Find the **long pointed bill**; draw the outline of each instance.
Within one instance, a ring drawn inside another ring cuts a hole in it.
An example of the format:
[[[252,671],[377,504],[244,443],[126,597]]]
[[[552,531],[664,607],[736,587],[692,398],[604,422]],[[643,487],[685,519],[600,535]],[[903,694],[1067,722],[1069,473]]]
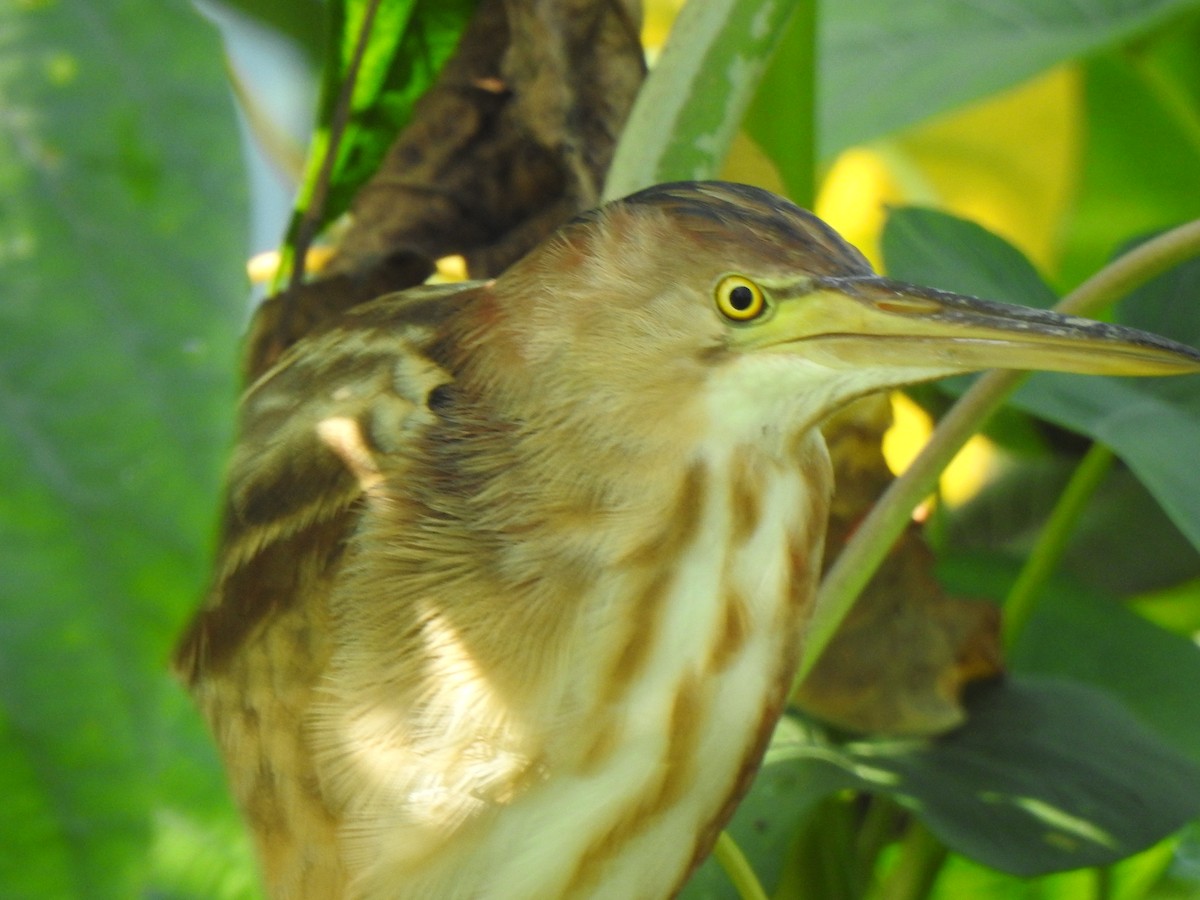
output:
[[[989,368],[1032,369],[1108,375],[1161,375],[1200,372],[1200,351],[1147,332],[1044,311],[1002,304],[875,277],[813,279],[801,293],[779,292],[773,315],[758,322],[743,335],[747,346],[798,354],[832,368],[867,367],[960,371]]]

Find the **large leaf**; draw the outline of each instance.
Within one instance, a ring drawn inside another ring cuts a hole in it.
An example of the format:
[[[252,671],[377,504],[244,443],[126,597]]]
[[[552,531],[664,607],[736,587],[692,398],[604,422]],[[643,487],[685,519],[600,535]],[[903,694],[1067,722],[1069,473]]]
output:
[[[1064,550],[1061,568],[1083,583],[1112,597],[1166,589],[1200,575],[1200,552],[1185,538],[1141,482],[1126,467],[1115,466],[1090,498]],[[996,551],[1017,558],[1028,555],[1075,469],[1079,458],[1065,454],[1043,455],[1006,457],[1002,472],[960,506],[947,510],[946,540],[951,546],[969,551]]]
[[[182,692],[164,673],[169,644],[202,587],[207,543],[232,404],[235,336],[243,315],[244,191],[233,114],[222,75],[217,37],[183,0],[149,5],[131,0],[84,3],[25,3],[0,5],[0,92],[5,96],[0,159],[0,251],[6,288],[0,310],[0,396],[6,425],[0,431],[0,742],[8,815],[0,816],[0,883],[25,896],[134,897],[152,884],[160,827],[174,807],[193,834],[230,815],[210,750]]]
[[[1024,255],[1015,247],[976,223],[939,211],[917,207],[904,207],[892,210],[880,241],[888,275],[896,278],[985,298],[1041,308],[1051,307],[1058,299]]]
[[[1148,847],[1174,831],[1200,811],[1200,766],[1166,745],[1109,695],[1073,682],[1022,677],[980,688],[970,702],[968,724],[937,740],[834,740],[814,726],[791,743],[777,746],[777,765],[834,769],[861,790],[889,795],[916,812],[927,826],[952,849],[1002,871],[1024,875],[1106,864]]]
[[[1040,417],[1089,436],[1114,449],[1162,505],[1177,527],[1200,549],[1200,467],[1196,463],[1196,448],[1200,448],[1200,381],[1194,376],[1178,379],[1179,384],[1170,384],[1045,373],[1029,380],[1013,397],[1011,403]]]
[[[1106,864],[1148,847],[1175,831],[1200,811],[1200,767],[1164,744],[1118,703],[1102,693],[1071,682],[1037,681],[1013,678],[1005,685],[984,689],[971,706],[971,725],[934,744],[927,754],[897,757],[882,764],[903,779],[893,793],[918,810],[923,820],[950,848],[1001,870],[1022,875]]]
[[[605,198],[618,197],[661,181],[713,178],[726,155],[772,55],[786,31],[795,3],[766,0],[706,0],[687,4],[680,13],[654,69],[644,85],[623,132],[604,190]]]
[[[1195,686],[1200,683],[1200,650],[1193,641],[1147,622],[1118,603],[1063,578],[1047,583],[1036,611],[1012,651],[1010,663],[1016,673],[1067,678],[1094,686],[1121,700],[1134,714],[1200,765],[1200,710],[1195,701]],[[999,599],[1008,589],[1016,575],[1015,563],[979,558],[954,557],[939,564],[939,573],[954,592]]]
[[[1084,154],[1075,177],[1077,181],[1076,201],[1067,219],[1060,224],[1065,251],[1062,267],[1068,282],[1081,280],[1105,262],[1115,247],[1131,235],[1152,232],[1200,215],[1200,98],[1194,95],[1200,80],[1200,15],[1195,14],[1160,31],[1152,40],[1126,50],[1098,55],[1081,68],[1084,76]]]
[[[1195,463],[1196,448],[1200,446],[1200,376],[1160,379],[1126,379],[1041,373],[1030,378],[1014,395],[1012,402],[1022,409],[1098,440],[1113,449],[1139,477],[1179,528],[1195,545],[1200,548],[1200,468]],[[896,277],[1013,303],[1047,306],[1054,296],[1015,248],[976,225],[942,213],[911,208],[894,211],[882,237],[888,271]],[[1200,305],[1193,303],[1172,305],[1171,329],[1178,334],[1196,334]],[[1139,299],[1146,303],[1159,290],[1172,291],[1175,281],[1159,279],[1143,288]]]
[[[820,42],[821,88],[818,101],[820,154],[824,159],[839,151],[1014,84],[1050,66],[1141,34],[1198,5],[1192,0],[1010,0],[1002,5],[919,0],[899,4],[885,0],[862,0],[852,3],[824,4]]]
[[[1053,65],[1145,33],[1182,12],[1199,7],[1199,0],[1119,0],[1105,3],[1068,0],[1019,0],[1004,4],[1003,15],[986,5],[919,0],[898,5],[887,0],[821,5],[816,56],[820,74],[816,108],[818,158],[828,159],[840,151],[1014,84]],[[770,59],[785,36],[795,3],[758,0],[706,0],[685,5],[624,133],[605,194],[613,198],[661,180],[710,177],[719,169]],[[801,70],[792,74],[799,93],[775,95],[771,102],[784,124],[766,141],[788,184],[800,184],[786,155],[789,141],[812,141],[802,126],[813,73]],[[755,131],[761,136],[767,132],[765,101],[757,104]],[[802,67],[812,64],[812,53],[784,54]],[[777,71],[773,83],[787,84],[787,72]]]

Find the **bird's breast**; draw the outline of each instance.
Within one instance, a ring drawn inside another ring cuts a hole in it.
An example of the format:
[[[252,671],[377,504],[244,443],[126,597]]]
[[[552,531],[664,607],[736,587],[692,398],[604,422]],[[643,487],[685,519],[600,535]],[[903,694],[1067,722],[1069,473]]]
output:
[[[423,668],[432,675],[417,704],[389,704],[381,693],[350,722],[358,728],[388,708],[385,731],[401,743],[374,758],[395,760],[378,771],[399,794],[391,824],[350,832],[356,855],[373,860],[358,880],[364,896],[395,896],[395,885],[406,885],[405,897],[469,897],[493,900],[570,897],[656,898],[669,896],[708,849],[752,777],[787,696],[822,548],[830,476],[824,446],[816,436],[798,441],[788,457],[769,456],[750,447],[698,454],[675,475],[656,523],[614,558],[561,610],[559,631],[527,635],[502,662],[481,658],[448,616],[426,616]],[[539,676],[518,690],[513,674],[523,654]],[[380,794],[359,781],[352,792],[380,810]],[[391,741],[380,728],[372,740],[355,739],[350,746],[379,748]],[[496,619],[494,629],[511,628],[513,621]]]

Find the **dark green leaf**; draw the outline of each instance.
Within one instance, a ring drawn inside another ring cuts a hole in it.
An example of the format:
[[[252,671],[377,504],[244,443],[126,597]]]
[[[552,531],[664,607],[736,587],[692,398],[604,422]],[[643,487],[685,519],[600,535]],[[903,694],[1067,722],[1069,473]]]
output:
[[[1195,51],[1200,37],[1200,16],[1194,14],[1161,29],[1152,39],[1127,50],[1102,54],[1084,64],[1083,155],[1078,167],[1076,199],[1062,225],[1063,247],[1062,270],[1066,285],[1083,280],[1107,261],[1116,247],[1133,235],[1148,233],[1200,216],[1200,126],[1196,98],[1185,99],[1200,81],[1200,55]]]
[[[1122,596],[1167,588],[1200,575],[1200,554],[1167,516],[1160,505],[1127,469],[1117,466],[1089,500],[1065,549],[1061,568],[1084,584],[1111,596]],[[974,552],[1002,552],[1016,559],[1028,555],[1078,462],[1078,457],[1060,454],[1005,460],[1001,474],[962,505],[946,511],[948,541],[952,547]]]
[[[1182,533],[1186,535],[1195,547],[1200,548],[1200,466],[1196,465],[1196,448],[1200,446],[1200,377],[1186,376],[1167,381],[1122,379],[1043,373],[1032,377],[1012,398],[1013,405],[1102,442],[1115,451],[1157,499]]]
[[[1124,605],[1066,578],[1055,578],[1045,585],[1035,612],[1014,649],[1009,663],[1017,673],[1068,678],[1094,686],[1117,698],[1177,748],[1200,763],[1200,709],[1196,705],[1194,685],[1200,684],[1200,648],[1189,638],[1166,631],[1129,611]],[[939,562],[938,575],[956,594],[1001,600],[1017,576],[1017,562],[989,556],[954,556]]]
[[[970,725],[934,744],[927,755],[898,759],[894,769],[903,779],[901,791],[919,812],[923,821],[951,848],[1001,870],[1026,875],[1109,863],[1146,848],[1174,831],[1200,811],[1200,767],[1165,745],[1117,702],[1095,690],[1066,681],[1012,679],[1006,684],[981,690],[970,707]]]
[[[816,153],[815,116],[816,20],[818,16],[818,0],[803,0],[795,4],[795,12],[764,74],[744,120],[744,127],[775,165],[790,198],[800,206],[812,209],[815,203]]]
[[[1166,745],[1110,696],[1076,683],[1046,679],[1014,678],[979,689],[969,704],[969,722],[962,728],[937,740],[881,739],[835,742],[814,730],[790,747],[791,764],[801,768],[822,767],[851,778],[860,790],[889,795],[916,812],[927,826],[952,849],[995,868],[1023,876],[1109,863],[1143,849],[1173,832],[1200,810],[1200,766]]]

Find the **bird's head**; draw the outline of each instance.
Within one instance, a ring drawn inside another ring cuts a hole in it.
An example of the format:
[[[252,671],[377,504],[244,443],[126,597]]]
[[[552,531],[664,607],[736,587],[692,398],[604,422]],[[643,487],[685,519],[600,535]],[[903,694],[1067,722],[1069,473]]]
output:
[[[658,185],[579,217],[499,279],[492,290],[483,334],[504,357],[502,368],[544,400],[552,391],[571,405],[624,412],[633,421],[665,421],[700,404],[731,434],[743,429],[750,438],[779,421],[807,428],[850,399],[876,390],[984,368],[1038,369],[1100,374],[1153,375],[1200,371],[1200,352],[1142,331],[905,284],[877,276],[862,255],[813,215],[764,190],[720,181]]]

